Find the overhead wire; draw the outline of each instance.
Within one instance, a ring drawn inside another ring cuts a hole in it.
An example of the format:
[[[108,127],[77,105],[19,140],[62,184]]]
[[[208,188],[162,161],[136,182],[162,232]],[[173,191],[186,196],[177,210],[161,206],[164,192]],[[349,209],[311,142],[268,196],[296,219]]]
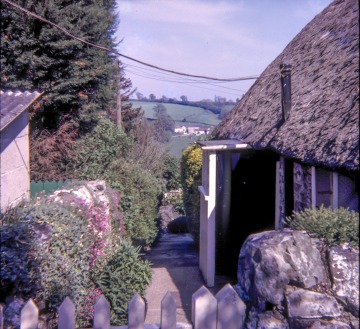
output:
[[[99,45],[86,40],[75,35],[70,32],[64,28],[48,20],[41,16],[36,14],[9,0],[1,0],[25,13],[42,21],[56,28],[61,31],[68,36],[80,42],[96,48],[119,56],[143,65],[160,71],[169,73],[174,74],[185,77],[201,79],[223,82],[231,82],[251,80],[255,80],[260,76],[252,76],[233,78],[222,78],[212,77],[201,75],[190,74],[176,71],[160,67],[134,58],[121,53],[109,48],[105,47]]]
[[[127,70],[128,72],[133,74],[134,75],[145,78],[159,81],[166,82],[176,83],[183,84],[191,84],[192,88],[193,87],[214,91],[217,91],[218,89],[209,88],[202,86],[197,85],[197,82],[186,82],[170,80],[167,80],[163,78],[150,77],[142,74],[140,74],[131,70]],[[233,88],[223,86],[215,85],[211,83],[208,82],[206,85],[214,86],[218,88],[221,88],[228,89],[245,93],[245,91]],[[234,96],[239,96],[239,93],[235,93],[226,91],[227,94],[236,95]]]
[[[233,88],[226,86],[221,86],[226,82],[222,82],[216,81],[210,82],[206,80],[191,79],[187,77],[175,77],[169,73],[159,72],[153,69],[145,67],[140,67],[136,65],[126,63],[124,66],[124,70],[134,75],[148,79],[160,81],[165,82],[177,83],[182,84],[187,84],[197,88],[209,90],[214,91],[219,91],[218,89],[202,87],[197,84],[204,84],[218,88],[234,91],[242,93],[245,93],[246,91],[237,88]],[[239,96],[239,93],[234,93],[222,90],[221,92],[232,95]],[[132,69],[128,69],[129,66]]]

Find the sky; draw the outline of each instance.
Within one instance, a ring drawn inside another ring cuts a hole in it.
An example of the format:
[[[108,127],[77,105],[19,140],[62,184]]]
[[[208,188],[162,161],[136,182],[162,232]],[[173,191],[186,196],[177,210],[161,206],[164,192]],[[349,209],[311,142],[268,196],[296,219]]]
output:
[[[116,37],[119,42],[118,51],[122,54],[159,67],[189,74],[221,78],[233,78],[259,76],[263,71],[282,51],[291,40],[319,13],[330,4],[331,0],[129,0],[118,0],[118,6],[120,22]],[[241,97],[256,80],[233,82],[217,82],[200,79],[196,84],[193,79],[158,71],[126,59],[122,59],[127,76],[140,93],[147,97],[152,93],[159,99],[163,96],[180,99],[183,94],[191,101],[206,99],[212,99],[216,96],[234,100]]]

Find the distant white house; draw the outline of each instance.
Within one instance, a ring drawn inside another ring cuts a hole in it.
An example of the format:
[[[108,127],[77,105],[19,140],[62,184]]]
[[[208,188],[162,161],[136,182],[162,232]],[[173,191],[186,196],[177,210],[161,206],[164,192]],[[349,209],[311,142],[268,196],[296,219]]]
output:
[[[0,91],[0,130],[1,152],[1,170],[0,189],[1,211],[5,211],[9,205],[14,205],[24,198],[27,199],[30,197],[30,183],[29,150],[29,127],[28,110],[31,105],[39,98],[41,94],[37,92],[24,92]]]
[[[174,130],[175,133],[183,135],[198,135],[209,134],[210,130],[210,128],[198,127],[190,127],[180,126],[176,126]]]
[[[182,134],[186,134],[187,128],[184,126],[176,126],[174,130],[175,133]]]

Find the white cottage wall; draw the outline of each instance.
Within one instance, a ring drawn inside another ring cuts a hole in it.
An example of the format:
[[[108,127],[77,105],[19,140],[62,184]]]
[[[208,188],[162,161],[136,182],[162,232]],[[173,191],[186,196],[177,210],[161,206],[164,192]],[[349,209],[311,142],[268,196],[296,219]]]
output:
[[[30,195],[30,182],[29,139],[28,110],[26,110],[0,132],[1,148],[1,161],[0,165],[1,171],[1,185],[0,189],[1,211],[5,211],[9,205],[14,205],[21,201],[23,198],[28,199]]]

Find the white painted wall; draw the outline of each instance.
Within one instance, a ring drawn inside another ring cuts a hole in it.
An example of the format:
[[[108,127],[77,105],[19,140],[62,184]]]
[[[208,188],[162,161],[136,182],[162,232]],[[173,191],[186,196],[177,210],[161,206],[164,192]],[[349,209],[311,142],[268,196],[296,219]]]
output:
[[[0,196],[1,204],[1,210],[3,211],[10,205],[15,205],[24,198],[29,199],[30,193],[29,138],[28,111],[25,111],[0,132],[1,148],[1,161],[0,165],[1,171]]]
[[[213,287],[215,278],[215,215],[216,193],[216,152],[203,151],[202,166],[203,164],[202,181],[202,186],[199,186],[200,198],[201,202],[200,207],[200,256],[199,254],[200,269],[206,284],[209,287]]]

